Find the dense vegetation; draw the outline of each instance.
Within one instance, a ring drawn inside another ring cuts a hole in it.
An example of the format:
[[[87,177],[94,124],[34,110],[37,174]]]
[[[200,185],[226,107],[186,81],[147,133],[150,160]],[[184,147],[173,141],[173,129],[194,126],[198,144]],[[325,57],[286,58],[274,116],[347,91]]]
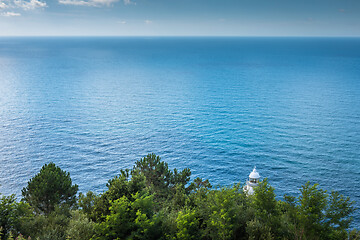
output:
[[[208,180],[196,179],[190,182],[191,171],[187,168],[181,171],[169,169],[167,164],[154,154],[150,154],[134,164],[132,169],[122,170],[119,175],[108,181],[106,191],[99,195],[90,191],[85,194],[80,193],[77,198],[78,185],[73,185],[69,174],[52,163],[44,165],[38,174],[28,182],[27,186],[22,191],[23,198],[19,203],[13,195],[0,197],[0,239],[29,239],[52,240],[69,239],[80,240],[97,239],[101,240],[126,239],[257,239],[360,239],[360,233],[357,229],[350,231],[351,215],[354,210],[351,200],[336,192],[329,192],[319,189],[317,184],[306,183],[300,190],[299,196],[284,196],[284,201],[276,200],[274,190],[265,178],[259,185],[252,196],[246,196],[240,184],[213,189]]]

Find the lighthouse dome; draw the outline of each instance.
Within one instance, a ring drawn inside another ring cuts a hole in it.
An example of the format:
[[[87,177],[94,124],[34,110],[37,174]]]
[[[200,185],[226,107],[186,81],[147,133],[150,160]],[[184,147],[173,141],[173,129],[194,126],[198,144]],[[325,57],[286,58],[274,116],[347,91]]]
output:
[[[260,177],[259,173],[257,171],[255,166],[253,170],[250,174],[249,177],[249,178],[254,179],[259,179]]]

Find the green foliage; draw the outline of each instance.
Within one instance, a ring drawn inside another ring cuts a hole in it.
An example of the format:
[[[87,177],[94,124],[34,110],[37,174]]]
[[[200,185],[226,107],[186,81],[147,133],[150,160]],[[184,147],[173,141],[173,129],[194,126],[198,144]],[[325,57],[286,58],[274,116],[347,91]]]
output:
[[[82,211],[89,219],[96,220],[96,216],[95,211],[96,213],[95,207],[96,207],[100,197],[98,195],[91,191],[88,191],[85,196],[83,193],[79,193],[79,195],[78,204]]]
[[[72,211],[71,215],[71,219],[65,233],[68,240],[88,240],[92,238],[95,233],[95,228],[96,224],[87,218],[85,214],[84,214],[79,211]]]
[[[66,240],[66,233],[69,222],[71,217],[69,209],[65,209],[57,207],[48,215],[37,215],[33,222],[34,224],[33,229],[36,229],[30,236],[35,239],[44,240]]]
[[[325,219],[325,211],[327,204],[327,200],[328,196],[325,191],[317,188],[319,186],[316,184],[311,186],[309,182],[303,185],[301,191],[300,189],[301,194],[299,198],[299,204],[300,202],[299,211],[299,218],[301,226],[304,230],[307,237],[311,239],[317,236],[322,236],[324,233],[324,227],[323,223]]]
[[[183,211],[179,211],[178,216],[176,220],[177,226],[177,234],[176,232],[177,239],[181,240],[185,240],[189,239],[190,240],[194,239],[195,240],[200,239],[200,233],[199,231],[200,227],[200,223],[199,219],[195,210],[192,210],[186,209]]]
[[[8,237],[10,232],[13,228],[17,219],[17,203],[15,200],[15,195],[10,195],[12,196],[2,196],[0,200],[0,233],[5,239]]]
[[[307,239],[344,239],[348,236],[346,231],[349,227],[352,220],[350,215],[354,212],[353,204],[350,200],[337,192],[331,192],[330,196],[324,190],[318,189],[318,184],[311,185],[309,182],[304,185],[300,191],[299,204],[297,215],[298,228]]]
[[[16,212],[17,217],[15,222],[14,223],[14,233],[17,234],[22,234],[28,238],[33,230],[31,226],[34,218],[35,217],[34,213],[32,209],[28,203],[20,202],[19,202],[16,209],[17,213]]]
[[[16,202],[15,194],[10,196],[2,196],[0,200],[0,236],[2,236],[5,240],[11,232],[16,235],[21,232],[22,233],[26,233],[28,223],[32,220],[33,216],[32,211],[30,207],[27,203],[20,202]]]
[[[349,234],[349,239],[347,240],[360,240],[360,230],[353,229]]]
[[[252,206],[255,211],[255,218],[249,223],[247,227],[247,231],[251,232],[250,238],[258,238],[254,236],[258,236],[262,239],[270,239],[276,237],[283,237],[280,228],[280,214],[278,202],[275,198],[274,188],[270,186],[267,179],[264,179],[259,185],[259,186],[255,188],[254,195],[251,200],[252,200]],[[260,223],[261,227],[258,227]]]
[[[274,216],[278,216],[279,214],[277,206],[277,202],[275,198],[274,188],[270,186],[267,179],[265,179],[261,182],[260,182],[259,186],[255,188],[255,191],[253,199],[253,205],[256,210],[256,217],[265,222],[269,220]]]
[[[166,162],[162,161],[160,157],[153,154],[148,154],[147,156],[136,162],[134,167],[131,172],[132,178],[135,179],[137,178],[144,179],[146,187],[153,193],[154,193],[155,201],[163,201],[172,197],[180,187],[184,189],[187,193],[189,189],[184,186],[189,182],[191,174],[190,169],[186,168],[180,172],[176,168],[172,171],[168,168],[168,164]]]
[[[186,199],[185,193],[189,193],[190,189],[186,187],[190,179],[191,173],[189,169],[185,169],[179,172],[176,168],[172,171],[168,168],[168,164],[162,161],[159,157],[154,154],[148,154],[147,156],[136,162],[134,167],[130,170],[129,169],[121,170],[119,175],[109,180],[107,184],[108,190],[99,196],[97,196],[91,192],[87,193],[86,195],[80,194],[79,199],[79,205],[87,216],[94,221],[99,223],[105,221],[106,216],[110,214],[110,203],[124,196],[131,201],[134,201],[133,196],[137,193],[143,194],[147,192],[153,195],[156,210],[160,210],[164,204],[176,208],[179,206],[184,206]]]
[[[56,206],[63,206],[67,208],[74,206],[76,203],[76,194],[78,189],[78,185],[72,185],[72,181],[70,177],[70,174],[62,170],[53,163],[49,163],[44,165],[41,169],[39,174],[38,174],[29,181],[27,186],[22,190],[23,200],[31,205],[37,213],[48,215],[53,211],[54,211]]]
[[[153,195],[141,195],[138,193],[132,196],[133,200],[132,202],[125,196],[122,197],[112,202],[110,208],[110,214],[106,216],[106,220],[100,224],[97,230],[97,239],[158,239],[158,235],[159,223],[160,223],[154,214],[153,209]]]
[[[7,240],[14,240],[12,233],[10,232],[8,236]]]
[[[330,197],[329,195],[328,205],[327,207],[325,216],[326,220],[326,228],[330,229],[329,228],[339,232],[343,232],[344,236],[346,236],[346,229],[348,229],[353,218],[349,217],[353,212],[354,210],[353,206],[353,202],[351,202],[349,197],[343,197],[345,196],[339,194],[338,192],[332,191]]]
[[[90,191],[85,195],[80,192],[79,199],[79,205],[82,210],[87,216],[90,219],[96,222],[101,222],[105,221],[106,216],[110,214],[110,206],[112,202],[125,196],[131,200],[133,195],[139,192],[148,192],[148,191],[145,185],[145,177],[142,175],[133,175],[130,180],[129,175],[130,170],[126,169],[120,171],[120,175],[116,176],[108,181],[107,186],[108,190],[101,195],[97,195]]]
[[[251,215],[249,212],[249,203],[248,199],[242,190],[240,184],[238,184],[231,187],[224,187],[219,189],[211,190],[205,185],[199,187],[192,191],[189,201],[187,201],[187,209],[181,213],[180,217],[185,218],[185,220],[192,219],[193,224],[182,228],[183,235],[191,235],[190,231],[184,231],[190,229],[190,226],[198,226],[198,231],[191,231],[191,233],[195,233],[194,238],[201,239],[246,239],[246,223]],[[189,224],[192,222],[184,222]]]
[[[52,163],[45,165],[37,175],[28,182],[28,186],[23,189],[23,202],[17,202],[14,195],[0,198],[0,239],[25,239],[29,238],[39,240],[63,240],[67,239],[80,240],[97,239],[102,240],[125,239],[134,240],[169,239],[173,240],[188,239],[211,240],[244,239],[302,239],[306,240],[319,239],[329,240],[336,239],[360,239],[360,232],[355,229],[348,233],[352,222],[353,202],[337,192],[328,193],[309,183],[301,187],[299,197],[285,195],[283,201],[277,200],[274,189],[265,178],[256,188],[253,196],[248,196],[244,193],[240,184],[213,189],[208,180],[197,178],[190,183],[191,172],[188,168],[181,171],[169,169],[167,164],[154,154],[150,154],[135,163],[132,169],[121,170],[119,175],[109,180],[107,184],[107,190],[100,195],[90,191],[85,194],[80,193],[76,203],[77,185],[72,185],[70,175]],[[72,210],[78,205],[80,210]]]
[[[248,218],[246,209],[244,208],[247,204],[247,200],[240,187],[240,183],[230,188],[225,187],[218,190],[214,190],[209,192],[207,199],[207,203],[210,209],[208,218],[206,222],[207,226],[207,233],[211,239],[232,239],[234,238],[239,239],[244,237],[245,233],[245,223]]]
[[[21,234],[19,234],[16,238],[16,240],[25,240],[27,239]],[[31,240],[31,238],[30,237],[26,238],[29,240]]]
[[[274,239],[273,232],[272,234],[271,227],[267,224],[265,224],[260,221],[256,218],[255,218],[248,221],[246,229],[247,233],[249,236],[248,240],[270,240]]]

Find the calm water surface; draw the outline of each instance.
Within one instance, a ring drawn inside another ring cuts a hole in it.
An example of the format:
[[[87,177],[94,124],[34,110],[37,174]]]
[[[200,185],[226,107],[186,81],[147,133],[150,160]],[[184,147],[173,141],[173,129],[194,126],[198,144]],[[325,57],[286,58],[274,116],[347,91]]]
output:
[[[108,179],[118,174],[120,169],[131,167],[135,161],[151,152],[158,154],[173,168],[190,167],[194,177],[208,178],[214,184],[228,185],[239,181],[244,182],[255,164],[262,177],[268,177],[278,195],[297,194],[301,185],[308,181],[319,183],[321,188],[338,190],[357,202],[356,207],[360,206],[360,39],[318,38],[303,39],[299,38],[0,38],[0,192],[6,195],[13,193],[20,194],[27,181],[38,172],[43,164],[52,161],[71,173],[72,180],[79,185],[81,191],[93,190],[102,192]],[[357,225],[360,221],[358,211],[356,217]]]

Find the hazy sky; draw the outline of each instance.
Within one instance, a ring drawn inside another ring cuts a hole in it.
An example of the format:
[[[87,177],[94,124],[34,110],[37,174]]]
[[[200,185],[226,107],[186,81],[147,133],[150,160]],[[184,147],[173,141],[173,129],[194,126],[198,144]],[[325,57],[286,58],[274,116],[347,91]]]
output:
[[[360,0],[0,0],[0,36],[29,35],[45,35],[49,36],[58,35],[122,35],[130,36],[147,35],[170,36],[185,35],[202,36],[206,35],[217,36],[360,36]]]

